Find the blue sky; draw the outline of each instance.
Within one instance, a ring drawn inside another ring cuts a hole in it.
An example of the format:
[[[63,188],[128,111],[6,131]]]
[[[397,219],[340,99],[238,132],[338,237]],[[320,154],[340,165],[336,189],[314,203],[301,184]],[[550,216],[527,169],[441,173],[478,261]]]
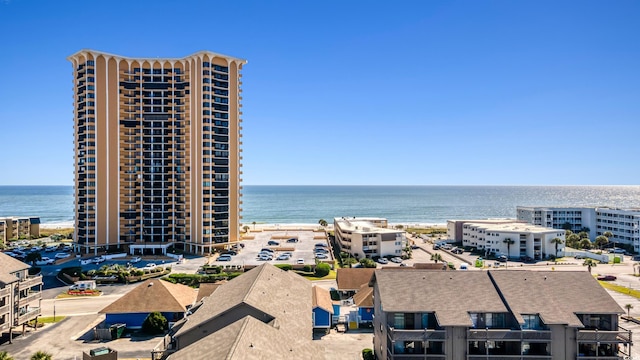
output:
[[[469,184],[521,185],[639,184],[640,83],[640,2],[636,1],[338,1],[62,1],[0,0],[0,151],[2,158],[0,185],[73,184],[72,115],[72,68],[66,57],[84,47],[132,57],[182,57],[203,49],[248,59],[243,72],[244,184],[464,185]]]

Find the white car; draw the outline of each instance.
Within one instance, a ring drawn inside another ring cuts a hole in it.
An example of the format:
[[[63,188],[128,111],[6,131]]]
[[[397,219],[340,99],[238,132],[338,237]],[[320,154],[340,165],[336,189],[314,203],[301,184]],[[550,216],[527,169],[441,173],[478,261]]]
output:
[[[304,262],[305,262],[303,258],[299,258],[298,260],[297,258],[297,264],[304,264]]]
[[[133,257],[130,262],[133,263],[137,263],[141,261],[141,257]]]
[[[47,257],[42,257],[41,260],[39,260],[35,262],[37,266],[50,265],[54,264],[55,262],[55,260]]]
[[[102,262],[106,261],[106,258],[102,256],[99,256],[94,258],[90,261],[96,264],[102,263]]]
[[[70,257],[70,254],[66,253],[56,253],[54,257],[56,258],[54,259],[62,259]]]

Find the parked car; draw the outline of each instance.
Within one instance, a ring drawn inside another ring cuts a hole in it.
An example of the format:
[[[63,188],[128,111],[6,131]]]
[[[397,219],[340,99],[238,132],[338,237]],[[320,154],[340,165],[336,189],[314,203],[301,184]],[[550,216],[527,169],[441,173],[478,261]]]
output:
[[[142,260],[141,257],[133,257],[130,262],[133,263],[137,263],[141,261]]]
[[[299,240],[296,238],[291,238],[286,241],[288,243],[297,243]]]
[[[327,254],[320,253],[316,253],[315,256],[318,259],[327,259],[329,258]]]
[[[259,254],[258,259],[258,260],[263,261],[269,261],[273,259],[273,256],[271,254],[267,254],[261,253],[263,254]]]
[[[625,253],[625,250],[621,248],[611,248],[607,251],[610,253],[621,254]]]
[[[263,248],[262,247],[261,252],[268,252],[273,253],[274,251],[272,249],[268,248]]]
[[[274,240],[270,240],[269,242],[268,240],[268,245],[271,246],[276,246],[281,244],[279,242]]]
[[[38,260],[34,263],[38,266],[49,265],[51,265],[55,263],[55,260],[47,257],[42,257],[41,260]]]
[[[222,255],[228,255],[233,256],[237,255],[237,252],[232,250],[228,250],[230,251],[227,251],[221,254]]]
[[[275,259],[278,260],[288,260],[290,259],[290,255],[286,254],[281,254]]]
[[[440,245],[438,244],[434,244],[433,246],[433,250],[438,250],[440,249]]]
[[[378,259],[377,262],[381,264],[388,264],[388,260],[386,258],[382,258],[382,257]]]
[[[231,255],[230,255],[222,254],[224,255],[220,255],[217,259],[217,261],[231,261],[232,259]]]
[[[601,275],[597,277],[597,280],[604,281],[614,281],[618,278],[616,276],[612,275]]]
[[[299,258],[298,260],[297,258],[297,264],[304,264],[304,260],[303,258]]]
[[[389,260],[395,263],[399,263],[398,264],[402,263],[402,259],[399,257],[394,257]]]
[[[314,250],[317,254],[318,253],[328,254],[330,252],[327,249],[323,248],[317,248]]]
[[[508,258],[506,255],[501,255],[496,259],[500,262],[507,262]]]
[[[70,254],[66,253],[56,253],[54,257],[56,258],[54,259],[62,259],[70,257]]]
[[[456,247],[452,249],[451,252],[457,254],[461,254],[465,251],[461,248]]]
[[[55,245],[48,245],[50,246],[46,246],[45,251],[50,252],[56,251],[57,250],[57,246]]]
[[[30,249],[29,251],[31,252],[35,252],[43,250],[41,249],[43,248],[39,246],[35,246],[31,248]]]
[[[573,257],[576,259],[584,259],[585,257],[585,256],[581,254],[578,254]]]
[[[102,256],[99,256],[94,258],[90,261],[96,264],[102,263],[102,262],[106,261],[106,258]]]

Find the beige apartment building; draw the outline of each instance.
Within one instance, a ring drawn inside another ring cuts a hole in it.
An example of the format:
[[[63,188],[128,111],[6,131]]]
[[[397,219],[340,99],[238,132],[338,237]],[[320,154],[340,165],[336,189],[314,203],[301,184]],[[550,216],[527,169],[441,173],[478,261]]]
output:
[[[7,244],[9,240],[16,239],[38,238],[40,235],[40,217],[8,217],[6,218],[0,218],[0,244]]]
[[[68,57],[73,66],[75,176],[75,240],[78,250],[84,253],[97,252],[106,247],[118,247],[133,253],[164,253],[173,246],[189,252],[202,254],[239,239],[239,221],[241,217],[241,84],[241,70],[246,60],[204,51],[181,58],[132,58],[91,50],[82,50]]]
[[[13,328],[25,324],[29,321],[38,317],[41,313],[42,279],[42,275],[31,276],[27,273],[30,266],[7,255],[0,253],[0,335],[3,333],[10,333]]]

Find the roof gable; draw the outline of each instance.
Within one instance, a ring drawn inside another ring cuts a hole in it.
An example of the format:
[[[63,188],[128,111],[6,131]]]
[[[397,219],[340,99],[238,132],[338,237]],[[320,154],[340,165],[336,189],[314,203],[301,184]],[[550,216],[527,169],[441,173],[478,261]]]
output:
[[[151,279],[142,283],[129,292],[100,311],[100,313],[144,313],[157,311],[158,312],[185,312],[187,307],[195,302],[197,292],[193,289],[187,286],[179,284],[175,284],[159,279]]]
[[[340,291],[356,290],[360,288],[362,284],[368,283],[373,275],[376,269],[374,268],[341,268],[336,270],[336,280],[338,288]]]
[[[31,266],[10,256],[0,252],[0,273],[7,274],[27,269],[31,267]]]
[[[318,286],[313,286],[312,290],[312,308],[317,308],[318,307],[332,314],[334,313],[333,308],[333,303],[330,296],[330,292],[327,290]]]

